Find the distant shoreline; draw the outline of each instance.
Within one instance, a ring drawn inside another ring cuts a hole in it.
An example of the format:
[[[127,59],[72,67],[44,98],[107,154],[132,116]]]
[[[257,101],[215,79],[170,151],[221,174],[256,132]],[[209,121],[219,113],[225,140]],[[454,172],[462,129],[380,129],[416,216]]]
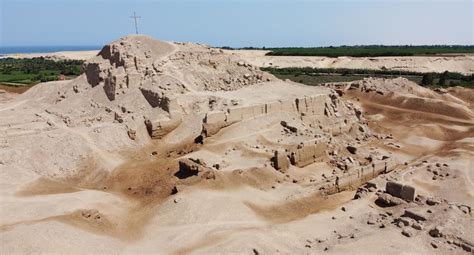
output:
[[[4,54],[0,54],[0,59],[10,58],[19,59],[26,59],[37,58],[41,57],[53,60],[86,60],[98,54],[100,50],[84,50],[82,51],[69,51],[49,52],[27,53],[20,53]]]
[[[24,54],[51,53],[69,51],[90,51],[99,50],[103,47],[99,46],[4,46],[0,47],[0,56],[10,55],[15,54]]]

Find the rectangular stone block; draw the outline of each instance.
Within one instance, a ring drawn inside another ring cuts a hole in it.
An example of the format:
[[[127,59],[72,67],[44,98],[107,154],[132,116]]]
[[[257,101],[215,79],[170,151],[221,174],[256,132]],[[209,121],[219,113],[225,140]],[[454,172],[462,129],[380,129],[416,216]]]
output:
[[[289,161],[285,153],[283,152],[275,151],[274,153],[274,157],[272,158],[275,169],[280,171],[282,172],[286,172],[286,171],[289,167]]]
[[[321,157],[326,155],[327,145],[324,143],[319,143],[315,145],[315,149],[314,154],[315,152],[315,158]]]
[[[401,198],[408,201],[414,201],[415,197],[415,188],[411,186],[407,185],[404,185],[402,188],[401,192],[400,197]]]
[[[114,99],[115,101],[116,83],[116,77],[114,76],[110,77],[105,78],[104,87],[104,89],[105,93],[109,100],[113,101]]]
[[[427,217],[424,211],[418,210],[416,208],[412,208],[410,209],[406,209],[403,216],[406,217],[411,218],[418,221],[426,221],[427,219]]]
[[[401,194],[403,186],[402,184],[390,181],[386,183],[386,192],[393,196],[401,198]]]

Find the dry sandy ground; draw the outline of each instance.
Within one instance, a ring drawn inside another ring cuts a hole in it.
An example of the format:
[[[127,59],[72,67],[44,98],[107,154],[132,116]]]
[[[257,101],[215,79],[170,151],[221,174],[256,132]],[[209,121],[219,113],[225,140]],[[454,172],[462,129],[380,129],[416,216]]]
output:
[[[0,93],[0,253],[5,254],[230,254],[338,254],[347,253],[370,254],[468,254],[474,243],[472,207],[474,198],[474,139],[473,91],[459,87],[436,93],[403,79],[368,79],[355,83],[330,84],[326,87],[312,87],[279,80],[234,55],[200,45],[162,42],[143,36],[130,36],[106,46],[98,57],[88,60],[86,74],[74,80],[40,84],[23,94]],[[384,187],[389,180],[416,188],[416,199],[403,200],[388,194]]]
[[[352,57],[340,57],[336,58],[320,57],[279,56],[264,56],[268,51],[250,50],[240,50],[238,51],[229,51],[229,53],[234,53],[240,56],[250,63],[257,66],[264,67],[278,67],[282,68],[291,67],[333,68],[363,69],[382,70],[380,69],[420,72],[442,72],[447,71],[468,74],[474,73],[474,55],[458,56],[402,57],[376,57],[370,58],[364,57],[360,58]]]
[[[91,58],[97,55],[99,51],[61,51],[63,52],[45,53],[26,53],[10,54],[0,57],[0,58],[4,58],[9,57],[18,59],[27,58],[35,58],[42,57],[57,60],[71,59],[74,60],[86,60]]]

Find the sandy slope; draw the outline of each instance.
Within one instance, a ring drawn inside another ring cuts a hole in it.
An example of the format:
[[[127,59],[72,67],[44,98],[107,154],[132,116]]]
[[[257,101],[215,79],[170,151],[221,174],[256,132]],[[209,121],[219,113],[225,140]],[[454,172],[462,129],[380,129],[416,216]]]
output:
[[[472,246],[473,202],[473,125],[472,98],[466,96],[471,90],[458,88],[439,94],[403,79],[387,80],[369,79],[356,83],[331,84],[326,87],[312,87],[279,80],[233,55],[200,45],[163,42],[142,36],[130,36],[107,45],[98,56],[88,61],[85,74],[74,80],[39,84],[21,96],[0,95],[0,252],[8,254],[49,253],[74,254],[230,254],[297,254],[342,253],[381,254],[417,253],[430,254],[463,253]],[[374,202],[384,191],[388,179],[416,187],[417,200],[387,207]],[[412,218],[402,216],[406,207],[431,212],[418,231]],[[378,187],[372,189],[357,189],[368,180]],[[428,232],[440,226],[440,236],[432,237]],[[347,146],[354,146],[357,150],[352,153]],[[275,150],[283,157],[275,159]],[[411,233],[410,237],[403,236],[402,231]],[[437,201],[430,206],[427,198]]]

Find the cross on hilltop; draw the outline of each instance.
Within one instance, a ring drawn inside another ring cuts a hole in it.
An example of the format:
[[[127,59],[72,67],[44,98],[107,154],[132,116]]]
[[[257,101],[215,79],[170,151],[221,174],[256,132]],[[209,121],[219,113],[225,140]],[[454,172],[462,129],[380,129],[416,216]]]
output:
[[[135,11],[134,10],[134,15],[129,17],[134,19],[136,34],[138,34],[138,23],[137,19],[141,18],[141,16],[137,16]]]

